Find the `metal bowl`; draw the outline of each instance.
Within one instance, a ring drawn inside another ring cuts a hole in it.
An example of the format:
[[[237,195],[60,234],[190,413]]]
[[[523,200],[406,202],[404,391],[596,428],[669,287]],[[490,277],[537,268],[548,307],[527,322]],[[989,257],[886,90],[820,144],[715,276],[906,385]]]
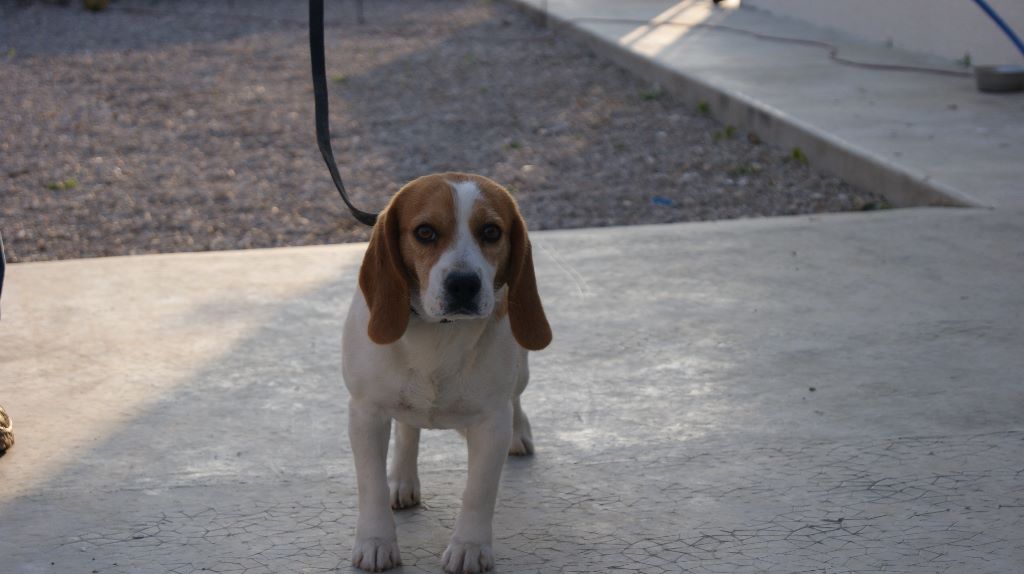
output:
[[[975,66],[974,71],[977,88],[983,92],[1011,92],[1024,90],[1024,65],[995,65],[993,66]]]

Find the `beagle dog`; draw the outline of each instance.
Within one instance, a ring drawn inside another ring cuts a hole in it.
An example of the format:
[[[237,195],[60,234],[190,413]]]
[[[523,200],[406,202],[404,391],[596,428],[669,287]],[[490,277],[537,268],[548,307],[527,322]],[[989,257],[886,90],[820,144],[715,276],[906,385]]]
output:
[[[349,393],[349,434],[356,466],[359,514],[351,564],[364,570],[381,571],[401,564],[392,509],[410,508],[421,501],[417,462],[420,428],[458,429],[468,443],[468,477],[460,513],[441,563],[448,573],[479,573],[493,568],[492,519],[501,471],[508,454],[525,455],[534,451],[529,421],[519,402],[528,381],[527,351],[543,349],[551,342],[551,331],[538,294],[527,228],[512,196],[494,181],[474,174],[446,173],[420,177],[400,189],[377,219],[359,274],[359,284],[343,329],[343,374]],[[395,448],[390,473],[385,472],[392,420],[395,424]]]

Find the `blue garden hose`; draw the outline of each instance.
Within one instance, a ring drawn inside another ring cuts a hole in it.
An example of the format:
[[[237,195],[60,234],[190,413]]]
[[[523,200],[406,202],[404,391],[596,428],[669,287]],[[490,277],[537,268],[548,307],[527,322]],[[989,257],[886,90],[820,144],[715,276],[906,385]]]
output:
[[[998,25],[1014,44],[1024,57],[1024,44],[1009,26],[995,11],[985,0],[974,0],[977,5]]]

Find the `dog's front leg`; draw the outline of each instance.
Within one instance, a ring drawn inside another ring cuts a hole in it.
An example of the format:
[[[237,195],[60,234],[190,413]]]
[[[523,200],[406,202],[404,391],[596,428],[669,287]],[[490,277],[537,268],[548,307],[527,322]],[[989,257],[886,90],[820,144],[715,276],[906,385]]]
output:
[[[512,406],[510,402],[504,408],[492,414],[482,421],[467,429],[466,435],[468,446],[468,478],[463,497],[463,504],[450,542],[442,557],[443,568],[448,573],[473,574],[493,569],[494,563],[492,544],[492,522],[500,476],[511,443],[512,427]]]
[[[401,564],[393,515],[390,507],[389,492],[386,474],[386,458],[392,420],[369,405],[349,401],[349,434],[356,467],[358,495],[358,515],[356,537],[352,553],[352,566],[375,572],[389,569]]]

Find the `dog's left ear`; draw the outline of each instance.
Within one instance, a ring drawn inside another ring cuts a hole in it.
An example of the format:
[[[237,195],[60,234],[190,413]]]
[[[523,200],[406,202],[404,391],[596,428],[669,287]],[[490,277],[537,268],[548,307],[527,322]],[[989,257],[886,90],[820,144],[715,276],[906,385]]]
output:
[[[511,243],[508,274],[508,311],[512,332],[519,345],[529,350],[539,350],[548,346],[553,338],[537,289],[531,246],[524,221],[517,211],[514,220],[510,239]]]
[[[398,219],[394,202],[378,216],[360,271],[359,285],[370,311],[368,334],[373,342],[383,345],[395,342],[403,335],[408,325],[410,312],[409,287],[404,264],[400,253]]]

